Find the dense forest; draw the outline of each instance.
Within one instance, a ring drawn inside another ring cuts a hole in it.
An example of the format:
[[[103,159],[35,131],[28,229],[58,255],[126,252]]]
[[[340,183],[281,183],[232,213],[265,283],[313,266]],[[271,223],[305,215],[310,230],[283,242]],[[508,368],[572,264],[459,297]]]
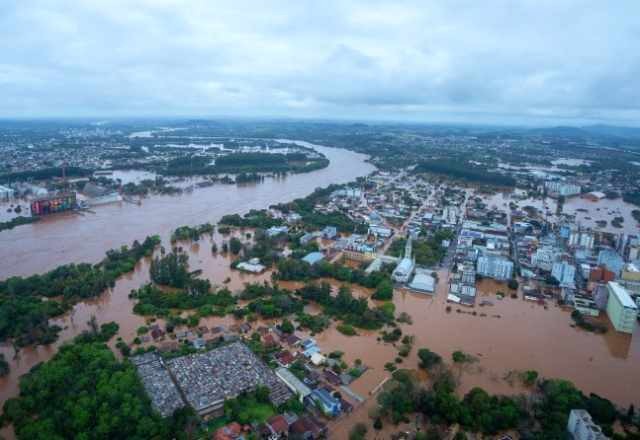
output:
[[[164,174],[178,176],[227,174],[256,173],[284,173],[291,172],[296,173],[312,171],[328,166],[329,162],[326,158],[308,158],[305,154],[299,153],[286,154],[254,153],[233,153],[215,158],[204,156],[182,156],[171,160],[167,163],[166,169],[161,170]]]
[[[513,177],[489,171],[484,167],[470,164],[469,162],[459,161],[454,161],[446,159],[438,159],[420,162],[413,170],[417,173],[429,173],[445,175],[452,178],[459,179],[475,183],[480,183],[504,187],[515,187],[516,181]]]
[[[16,182],[17,181],[44,180],[55,178],[57,177],[62,178],[63,173],[62,168],[56,167],[58,168],[46,168],[35,170],[15,172],[4,174],[0,174],[0,183]],[[68,177],[84,177],[92,174],[93,170],[76,167],[67,167],[64,174]]]
[[[18,226],[33,223],[39,221],[41,217],[31,217],[19,216],[4,222],[0,222],[0,232],[6,230],[10,230]]]
[[[535,381],[528,385],[527,395],[513,397],[492,395],[480,388],[473,388],[461,398],[456,391],[457,383],[453,370],[445,365],[437,354],[432,354],[430,364],[421,366],[429,370],[430,381],[428,386],[424,386],[408,370],[399,370],[393,373],[393,378],[377,398],[379,406],[377,416],[395,423],[409,420],[410,415],[420,413],[430,420],[432,435],[436,438],[450,426],[458,424],[462,430],[492,436],[510,429],[517,430],[521,438],[538,440],[567,438],[566,428],[569,412],[577,408],[586,409],[609,437],[620,439],[638,439],[638,435],[628,432],[626,436],[613,432],[613,425],[617,420],[626,425],[630,424],[635,413],[633,407],[621,413],[610,401],[594,394],[585,395],[570,382],[556,379]],[[425,348],[419,352],[432,353]]]
[[[184,430],[185,414],[177,414],[165,421],[154,411],[132,364],[127,361],[119,362],[105,343],[113,334],[112,328],[117,329],[117,325],[103,325],[101,331],[86,332],[71,343],[64,344],[51,360],[39,365],[21,378],[19,396],[5,401],[2,423],[12,423],[18,439],[89,439],[106,438],[120,439],[187,438]]]

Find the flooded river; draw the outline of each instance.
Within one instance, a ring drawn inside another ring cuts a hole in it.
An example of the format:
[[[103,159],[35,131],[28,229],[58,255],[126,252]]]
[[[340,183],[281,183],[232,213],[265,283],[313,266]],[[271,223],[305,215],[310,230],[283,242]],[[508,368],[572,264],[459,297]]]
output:
[[[73,262],[98,262],[107,250],[142,239],[151,234],[160,234],[165,240],[177,226],[216,222],[225,214],[241,213],[306,196],[316,188],[335,183],[344,183],[368,174],[374,170],[373,166],[365,162],[366,156],[342,149],[312,146],[331,160],[327,168],[308,173],[291,175],[284,178],[267,178],[264,182],[239,185],[228,185],[218,184],[176,196],[164,196],[156,195],[145,198],[140,206],[125,202],[95,207],[95,213],[61,215],[48,218],[36,223],[22,226],[0,233],[0,279],[15,275],[28,275],[47,271],[62,264]],[[307,147],[311,144],[299,142]]]

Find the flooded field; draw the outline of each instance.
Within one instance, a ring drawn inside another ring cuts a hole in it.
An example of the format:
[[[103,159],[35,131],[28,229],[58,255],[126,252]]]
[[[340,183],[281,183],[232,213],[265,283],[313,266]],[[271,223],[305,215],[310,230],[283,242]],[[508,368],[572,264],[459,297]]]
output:
[[[588,227],[613,233],[640,234],[638,222],[632,216],[632,211],[639,208],[626,202],[620,198],[612,200],[608,199],[604,199],[597,201],[593,201],[579,197],[572,197],[566,201],[562,212],[576,216],[576,223]],[[624,221],[621,228],[614,227],[611,223],[615,217],[623,217]],[[600,227],[595,223],[600,220],[607,221],[606,226]]]
[[[625,202],[620,198],[612,200],[604,199],[597,201],[592,201],[586,198],[575,196],[567,199],[563,206],[563,214],[574,215],[576,224],[581,226],[612,233],[622,233],[635,235],[640,234],[639,223],[632,217],[632,211],[639,208],[631,204]],[[532,206],[538,209],[542,214],[547,216],[547,221],[558,222],[556,215],[557,201],[549,197],[543,198],[522,198],[522,191],[517,190],[512,193],[500,192],[489,195],[475,195],[482,198],[489,208],[495,208],[510,213],[509,204],[513,202],[517,204],[519,210],[527,206]],[[614,227],[611,222],[617,217],[622,217],[624,220],[620,228]],[[598,226],[597,221],[606,221],[606,226]]]

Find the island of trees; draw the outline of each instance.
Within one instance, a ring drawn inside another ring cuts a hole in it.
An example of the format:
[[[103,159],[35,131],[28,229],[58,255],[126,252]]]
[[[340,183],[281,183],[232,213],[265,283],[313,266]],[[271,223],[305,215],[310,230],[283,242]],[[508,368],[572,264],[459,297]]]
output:
[[[61,315],[81,300],[98,296],[107,289],[114,286],[117,278],[126,273],[132,271],[139,260],[146,256],[150,256],[155,248],[161,242],[158,236],[149,236],[142,243],[135,241],[131,247],[125,246],[119,249],[107,251],[105,258],[99,263],[94,265],[86,263],[64,265],[44,274],[25,277],[12,277],[0,282],[0,341],[10,340],[19,347],[35,344],[48,344],[56,340],[60,328],[49,324],[49,319]]]

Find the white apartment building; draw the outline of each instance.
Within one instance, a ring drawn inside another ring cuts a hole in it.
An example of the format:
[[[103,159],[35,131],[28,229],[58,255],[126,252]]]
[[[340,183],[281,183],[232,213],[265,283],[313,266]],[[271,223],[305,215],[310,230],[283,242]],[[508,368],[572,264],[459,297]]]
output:
[[[617,282],[610,281],[607,285],[609,294],[606,311],[608,316],[616,331],[632,334],[634,329],[638,312],[638,307],[629,294],[626,288],[625,288]]]
[[[576,270],[575,266],[568,263],[564,261],[560,262],[553,263],[551,274],[555,278],[559,281],[561,286],[566,287],[571,287],[575,286],[575,280]]]
[[[485,276],[499,280],[507,280],[511,278],[513,273],[513,262],[501,257],[493,256],[483,256],[478,258],[477,265],[477,273],[480,275]]]

